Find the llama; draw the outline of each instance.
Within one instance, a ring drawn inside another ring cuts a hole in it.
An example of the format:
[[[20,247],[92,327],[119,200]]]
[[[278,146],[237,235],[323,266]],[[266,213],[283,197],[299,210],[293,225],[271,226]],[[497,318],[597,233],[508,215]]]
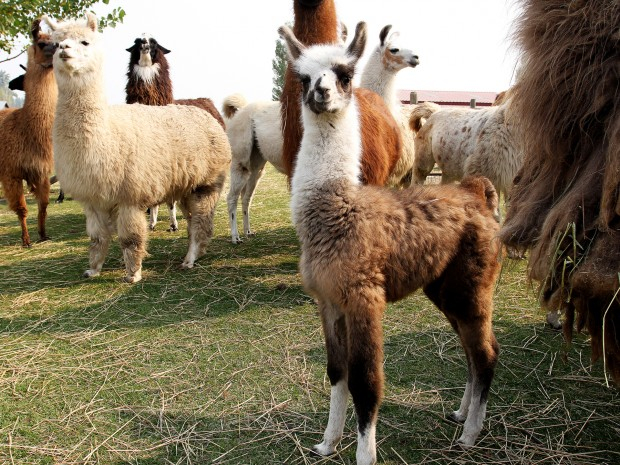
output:
[[[169,74],[169,65],[165,55],[171,51],[159,44],[155,38],[143,34],[143,38],[136,38],[133,45],[126,49],[130,54],[130,58],[127,75],[126,94],[126,104],[139,103],[149,105],[160,105],[175,104],[196,106],[210,113],[224,129],[224,121],[211,100],[207,98],[188,99],[174,100],[172,83]],[[178,225],[176,217],[176,203],[168,203],[170,219],[170,226],[169,231],[178,231]],[[157,221],[159,205],[150,206],[149,229],[154,231]]]
[[[403,106],[397,97],[395,82],[396,74],[407,67],[414,68],[419,64],[419,57],[410,50],[397,46],[398,32],[393,32],[388,36],[392,26],[387,24],[380,32],[379,36],[380,42],[370,55],[362,73],[360,85],[377,93],[382,97],[399,125],[402,140],[401,153],[397,163],[390,175],[387,184],[394,186],[403,187],[410,185],[412,180],[412,173],[415,155],[414,144],[414,135],[409,126],[409,117],[411,110]]]
[[[479,175],[487,177],[493,184],[498,194],[503,194],[505,200],[509,197],[514,178],[522,164],[522,150],[513,124],[508,115],[511,98],[502,104],[479,110],[469,109],[441,109],[437,106],[412,110],[410,125],[412,131],[417,131],[415,141],[415,156],[414,169],[416,182],[422,184],[436,162],[442,172],[442,183],[460,181],[464,176]],[[501,214],[498,208],[497,215]]]
[[[322,45],[307,48],[297,40],[290,28],[282,26],[279,31],[285,40],[291,66],[303,85],[302,117],[304,133],[292,182],[292,217],[301,245],[300,271],[305,289],[317,300],[323,326],[327,353],[327,371],[331,385],[330,413],[323,441],[314,449],[322,455],[332,454],[342,435],[349,391],[353,397],[358,427],[357,464],[372,464],[376,462],[375,428],[383,387],[383,351],[381,317],[387,302],[397,301],[421,286],[434,304],[445,314],[459,337],[467,357],[469,373],[461,406],[450,417],[465,424],[459,443],[468,446],[473,445],[482,428],[488,395],[499,351],[492,329],[493,291],[499,271],[499,244],[495,237],[499,226],[492,213],[497,206],[497,196],[491,183],[483,177],[464,179],[460,185],[412,187],[402,191],[360,184],[363,126],[360,120],[361,102],[351,84],[356,64],[363,52],[366,38],[366,24],[358,23],[352,43],[347,47]]]
[[[33,42],[28,49],[27,73],[21,81],[12,85],[22,85],[26,95],[23,109],[4,109],[0,118],[0,131],[2,143],[0,147],[0,180],[10,209],[16,212],[21,226],[22,247],[31,247],[31,241],[26,223],[27,207],[23,189],[24,179],[37,200],[38,210],[37,227],[40,242],[49,239],[46,232],[46,221],[50,187],[49,179],[54,163],[52,141],[52,124],[58,94],[52,68],[52,59],[55,49],[54,43],[49,36],[40,30],[40,20],[34,20],[31,31]]]
[[[84,273],[85,278],[100,275],[112,234],[117,231],[123,254],[126,272],[125,281],[132,284],[142,278],[142,260],[146,253],[147,224],[143,212],[147,206],[177,199],[187,220],[189,244],[182,268],[192,268],[196,259],[205,253],[206,246],[213,233],[213,217],[230,162],[230,147],[224,130],[210,114],[193,106],[108,105],[104,92],[103,69],[103,48],[97,29],[97,18],[89,13],[85,20],[73,20],[59,23],[45,16],[58,49],[54,55],[54,72],[59,91],[56,115],[53,127],[53,139],[57,176],[66,191],[82,204],[85,210],[87,231],[90,237],[90,266]]]
[[[620,261],[620,122],[618,32],[620,28],[620,4],[615,0],[602,0],[598,2],[568,2],[557,0],[524,0],[516,31],[518,46],[523,52],[522,66],[512,96],[511,113],[524,135],[524,163],[516,178],[500,238],[505,244],[529,250],[528,278],[540,284],[542,305],[548,310],[561,309],[564,313],[564,334],[570,340],[574,329],[588,329],[594,361],[602,356],[604,364],[616,383],[620,385],[620,302],[618,298]]]
[[[226,125],[232,153],[232,160],[230,174],[230,188],[227,198],[228,214],[230,223],[232,243],[242,243],[237,226],[237,205],[239,196],[242,195],[243,231],[246,236],[252,236],[253,232],[250,226],[250,208],[254,192],[259,181],[263,174],[265,165],[269,161],[280,173],[285,173],[285,169],[282,159],[282,148],[283,140],[280,125],[280,104],[276,101],[255,102],[248,104],[240,94],[235,94],[225,98],[223,105],[223,113],[227,116],[228,120]]]

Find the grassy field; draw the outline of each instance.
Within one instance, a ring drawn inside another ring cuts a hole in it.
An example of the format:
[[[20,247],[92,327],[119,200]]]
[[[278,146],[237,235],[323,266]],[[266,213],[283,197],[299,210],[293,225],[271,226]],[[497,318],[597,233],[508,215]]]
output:
[[[50,205],[48,220],[49,241],[22,250],[16,216],[0,201],[0,464],[350,464],[355,462],[355,422],[351,407],[339,453],[326,459],[312,455],[311,446],[320,441],[327,420],[329,393],[322,334],[314,302],[303,292],[297,270],[299,248],[290,220],[285,179],[269,169],[256,194],[253,213],[256,236],[239,245],[230,244],[224,196],[218,206],[215,235],[206,256],[189,272],[178,268],[186,251],[185,221],[177,233],[167,232],[167,208],[161,209],[159,229],[151,234],[141,282],[135,285],[122,284],[123,266],[118,243],[111,248],[101,276],[88,280],[80,276],[87,267],[88,242],[81,206],[72,200]],[[536,302],[536,294],[525,278],[526,262],[505,261],[496,293],[495,331],[503,350],[490,396],[486,425],[476,446],[466,452],[451,446],[462,428],[443,419],[458,406],[465,381],[465,361],[457,340],[442,316],[420,292],[388,308],[384,319],[386,388],[377,431],[380,464],[620,464],[620,399],[616,388],[607,387],[600,361],[591,367],[588,335],[579,335],[569,347],[559,333],[545,327],[543,314]],[[31,235],[36,238],[36,205],[29,199]]]

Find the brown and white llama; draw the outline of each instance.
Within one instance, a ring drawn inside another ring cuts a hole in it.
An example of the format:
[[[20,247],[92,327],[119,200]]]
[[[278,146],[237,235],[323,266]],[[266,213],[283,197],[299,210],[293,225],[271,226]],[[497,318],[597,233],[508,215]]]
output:
[[[30,248],[31,242],[27,226],[27,207],[23,190],[24,179],[37,200],[38,212],[37,226],[40,241],[47,240],[46,225],[47,208],[49,201],[50,184],[49,178],[53,168],[52,126],[58,93],[52,68],[52,58],[56,47],[51,38],[40,30],[40,20],[33,21],[31,32],[34,43],[28,47],[27,72],[22,82],[26,94],[23,108],[2,110],[3,117],[0,118],[0,179],[10,209],[16,212],[21,226],[22,245]]]
[[[584,1],[522,0],[522,15],[517,22],[516,36],[523,58],[516,85],[512,89],[512,113],[524,135],[524,163],[516,178],[505,221],[499,236],[505,244],[529,250],[529,278],[541,285],[541,302],[549,310],[561,309],[565,312],[564,333],[569,340],[574,329],[588,329],[594,359],[601,358],[617,384],[620,385],[620,302],[618,295],[620,284],[620,162],[620,53],[620,3],[616,0]]]
[[[287,26],[279,29],[286,41],[291,67],[304,88],[302,112],[304,133],[292,181],[292,217],[301,245],[300,271],[305,289],[317,300],[326,342],[327,370],[331,385],[330,414],[323,441],[314,450],[323,455],[333,454],[344,429],[348,394],[352,394],[358,426],[357,464],[373,464],[376,460],[375,427],[383,390],[383,342],[381,321],[387,302],[399,300],[420,287],[446,316],[459,337],[466,355],[469,373],[461,406],[450,417],[465,424],[459,443],[468,446],[473,445],[483,426],[488,395],[499,351],[492,328],[493,292],[499,269],[499,242],[496,237],[499,226],[493,215],[498,198],[491,183],[484,178],[466,178],[460,185],[412,187],[401,191],[360,184],[363,128],[360,118],[361,104],[351,84],[356,64],[363,52],[366,38],[366,24],[359,23],[350,46],[303,46]]]
[[[411,185],[415,153],[414,144],[415,134],[410,130],[409,120],[411,109],[403,106],[397,96],[396,87],[396,74],[405,68],[415,68],[419,63],[419,57],[411,50],[398,45],[399,33],[395,32],[390,33],[392,26],[388,25],[381,29],[379,36],[380,43],[371,53],[362,72],[360,86],[375,92],[383,98],[399,126],[402,140],[401,151],[398,161],[391,173],[387,182],[391,186],[405,187]]]
[[[85,277],[97,276],[101,271],[112,235],[117,230],[125,263],[127,283],[139,281],[142,276],[142,260],[146,253],[147,227],[143,209],[151,205],[178,200],[188,224],[189,247],[181,267],[190,269],[203,253],[213,233],[213,217],[230,163],[230,146],[222,126],[207,112],[192,106],[109,105],[105,96],[103,74],[103,49],[95,15],[88,14],[86,20],[75,20],[58,23],[46,17],[58,49],[54,55],[54,72],[59,91],[56,115],[53,127],[53,140],[57,176],[64,189],[84,206],[87,231],[91,239],[90,252],[90,267],[84,273]]]
[[[164,105],[173,104],[197,106],[210,113],[224,129],[225,125],[222,117],[211,100],[207,98],[187,99],[173,99],[173,88],[169,73],[169,65],[165,55],[171,51],[159,44],[155,38],[144,34],[142,38],[136,38],[133,45],[126,49],[130,54],[127,76],[126,93],[126,103],[130,104],[137,103],[148,105]],[[170,226],[169,231],[178,231],[178,225],[176,217],[176,203],[168,204],[170,219]],[[157,222],[159,205],[150,207],[149,229],[154,230]]]

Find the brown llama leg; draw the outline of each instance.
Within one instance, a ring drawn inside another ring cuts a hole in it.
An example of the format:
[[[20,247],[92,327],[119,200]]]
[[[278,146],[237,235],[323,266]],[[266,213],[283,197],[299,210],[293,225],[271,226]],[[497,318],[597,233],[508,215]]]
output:
[[[39,241],[47,241],[49,238],[46,233],[46,226],[47,208],[49,203],[50,187],[50,182],[49,177],[45,176],[39,180],[37,185],[33,187],[32,191],[37,199],[38,205],[38,227]]]
[[[475,272],[462,264],[457,264],[445,276],[424,288],[425,293],[446,316],[459,337],[467,358],[468,374],[464,393],[459,409],[449,414],[449,419],[465,424],[458,442],[465,446],[473,445],[482,428],[486,413],[487,399],[499,353],[499,346],[492,330],[492,307],[493,285],[476,278],[471,279]],[[493,270],[482,270],[489,274],[493,275]]]
[[[344,314],[337,306],[319,300],[318,306],[324,332],[327,355],[327,372],[331,386],[329,419],[324,433],[323,442],[313,447],[318,454],[325,456],[335,453],[337,445],[342,438],[346,417],[347,403],[349,394],[348,383],[348,368],[347,364],[348,356],[347,328]]]
[[[117,226],[119,240],[122,250],[125,263],[126,273],[124,280],[129,283],[134,283],[140,281],[142,277],[141,275],[142,261],[146,253],[147,225],[145,216],[143,212],[142,208],[131,206],[120,206],[118,212]]]
[[[199,187],[192,193],[186,202],[181,202],[181,208],[187,208],[191,219],[191,223],[188,219],[188,234],[189,242],[188,251],[182,264],[182,268],[192,268],[196,259],[204,255],[207,246],[213,234],[215,209],[221,193],[226,175],[221,175],[213,184]]]
[[[383,338],[381,317],[385,307],[385,301],[380,297],[382,291],[369,288],[357,291],[359,295],[350,298],[347,304],[346,317],[349,350],[348,357],[348,387],[353,399],[358,423],[358,442],[356,455],[357,465],[370,465],[376,463],[376,424],[378,411],[383,395],[384,376],[383,369]]]
[[[9,179],[2,182],[6,198],[10,209],[16,212],[21,228],[22,247],[31,247],[31,242],[27,227],[27,206],[23,190],[23,183],[21,179]]]
[[[96,209],[89,205],[84,205],[84,210],[86,218],[86,229],[91,241],[89,251],[89,264],[90,268],[83,273],[83,277],[93,277],[99,275],[107,253],[113,229],[113,224],[109,212]]]

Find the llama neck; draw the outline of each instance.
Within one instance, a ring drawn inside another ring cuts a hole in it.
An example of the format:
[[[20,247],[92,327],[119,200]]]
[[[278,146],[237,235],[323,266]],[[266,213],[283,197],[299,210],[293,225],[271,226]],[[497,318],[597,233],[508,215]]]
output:
[[[53,70],[51,67],[46,68],[36,64],[28,65],[28,71],[24,82],[25,98],[24,105],[22,111],[26,118],[31,121],[37,121],[37,126],[43,131],[32,134],[32,137],[42,137],[48,142],[51,138],[51,130],[58,97],[58,91],[54,77]]]
[[[317,115],[304,106],[302,112],[302,117],[304,132],[292,180],[292,194],[291,203],[294,224],[298,215],[303,209],[308,195],[317,190],[335,181],[351,185],[359,185],[361,174],[361,159],[362,149],[360,117],[356,99],[353,97],[346,110],[336,113],[324,113]]]
[[[81,126],[91,126],[94,120],[100,124],[105,121],[105,116],[108,108],[102,69],[98,69],[90,73],[68,75],[64,73],[56,73],[56,78],[58,85],[58,104],[56,114],[57,121],[60,119],[71,119],[71,125],[75,128]],[[80,118],[75,118],[76,112],[80,114]]]
[[[397,97],[395,80],[396,76],[396,72],[392,70],[388,70],[383,66],[381,48],[376,48],[368,60],[361,76],[361,87],[371,90],[381,96],[394,116],[400,112],[400,103]]]

